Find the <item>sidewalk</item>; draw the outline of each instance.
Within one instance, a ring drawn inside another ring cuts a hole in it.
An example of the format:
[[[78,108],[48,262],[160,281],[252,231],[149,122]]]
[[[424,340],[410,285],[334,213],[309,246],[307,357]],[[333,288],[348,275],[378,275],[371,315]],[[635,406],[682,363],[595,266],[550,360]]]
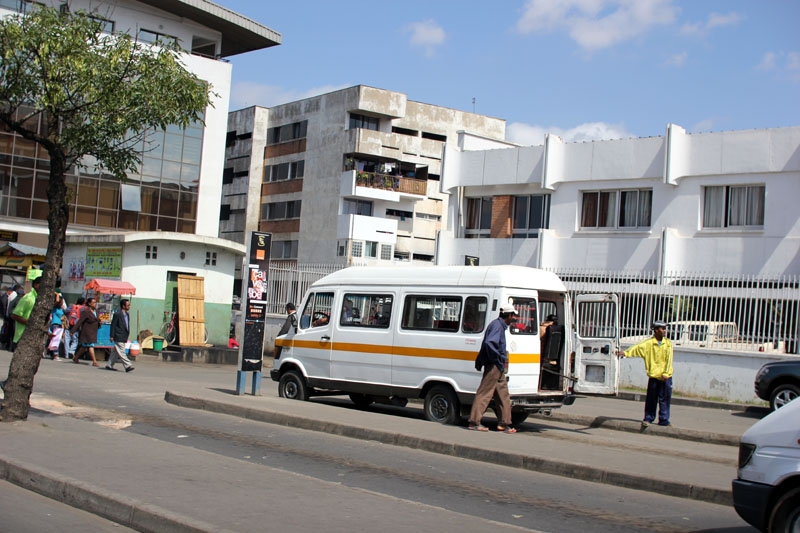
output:
[[[165,393],[165,401],[178,406],[206,410],[259,421],[373,441],[578,479],[730,506],[730,484],[736,473],[738,437],[759,418],[742,411],[673,405],[672,427],[651,426],[642,433],[640,423],[644,402],[613,398],[583,397],[549,417],[530,417],[516,435],[472,432],[460,427],[439,425],[422,420],[420,404],[410,404],[404,409],[380,405],[357,411],[345,397],[326,397],[307,402],[278,399],[274,382],[265,377],[261,387],[263,396],[236,395],[233,390],[202,384],[180,383]],[[286,473],[270,471],[268,477],[253,476],[251,465],[209,453],[181,447],[70,418],[33,413],[27,423],[0,424],[0,477],[50,497],[138,529],[148,531],[220,531],[230,529],[263,528],[263,510],[249,510],[244,503],[234,504],[228,516],[238,516],[235,526],[220,523],[219,506],[248,501],[255,493],[263,502],[284,484],[292,484]],[[355,497],[344,489],[325,486],[321,489],[347,500]],[[222,503],[218,492],[196,489],[218,483],[226,493]],[[378,498],[374,503],[376,512],[388,512]],[[50,453],[53,442],[59,443],[59,454]],[[141,360],[136,365],[170,364]],[[393,415],[410,410],[416,417]],[[495,419],[487,415],[486,423],[492,427]],[[653,462],[653,450],[658,450],[659,460]]]

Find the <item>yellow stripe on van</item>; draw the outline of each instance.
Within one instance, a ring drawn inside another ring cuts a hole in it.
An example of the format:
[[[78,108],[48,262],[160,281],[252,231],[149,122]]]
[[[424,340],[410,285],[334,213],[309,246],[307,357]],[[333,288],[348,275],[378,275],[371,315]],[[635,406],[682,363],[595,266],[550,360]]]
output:
[[[330,341],[303,341],[295,339],[289,340],[276,340],[277,346],[316,349],[329,349],[337,351],[360,353],[390,353],[397,356],[424,357],[443,359],[473,361],[477,355],[477,351],[435,349],[418,347],[391,346],[370,344],[337,342],[331,345]],[[540,354],[532,354],[514,353],[509,356],[510,364],[539,363],[541,359]]]

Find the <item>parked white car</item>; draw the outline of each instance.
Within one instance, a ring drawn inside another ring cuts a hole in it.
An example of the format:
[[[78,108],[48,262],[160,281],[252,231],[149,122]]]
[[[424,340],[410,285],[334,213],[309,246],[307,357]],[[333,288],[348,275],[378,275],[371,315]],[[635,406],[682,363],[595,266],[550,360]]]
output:
[[[759,421],[746,431],[740,440],[738,478],[733,481],[732,489],[735,510],[743,519],[761,531],[775,533],[800,531],[800,401],[793,401]]]

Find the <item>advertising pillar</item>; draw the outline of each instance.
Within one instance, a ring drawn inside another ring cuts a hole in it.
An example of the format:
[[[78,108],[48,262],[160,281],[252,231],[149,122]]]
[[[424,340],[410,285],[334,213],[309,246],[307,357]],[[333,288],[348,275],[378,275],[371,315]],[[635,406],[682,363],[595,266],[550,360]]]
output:
[[[239,352],[239,363],[237,375],[237,395],[243,394],[245,386],[247,372],[253,372],[252,395],[259,395],[260,389],[268,290],[268,280],[271,239],[271,233],[251,232],[248,240],[248,244],[243,271],[243,284],[242,304],[244,323],[244,335]]]

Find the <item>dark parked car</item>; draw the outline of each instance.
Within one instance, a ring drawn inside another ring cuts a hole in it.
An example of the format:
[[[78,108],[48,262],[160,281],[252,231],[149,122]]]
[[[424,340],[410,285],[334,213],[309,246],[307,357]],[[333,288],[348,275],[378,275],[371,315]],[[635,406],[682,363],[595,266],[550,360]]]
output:
[[[766,363],[758,371],[755,378],[755,392],[759,398],[769,401],[772,409],[776,410],[800,396],[800,358],[795,360],[777,361]]]

